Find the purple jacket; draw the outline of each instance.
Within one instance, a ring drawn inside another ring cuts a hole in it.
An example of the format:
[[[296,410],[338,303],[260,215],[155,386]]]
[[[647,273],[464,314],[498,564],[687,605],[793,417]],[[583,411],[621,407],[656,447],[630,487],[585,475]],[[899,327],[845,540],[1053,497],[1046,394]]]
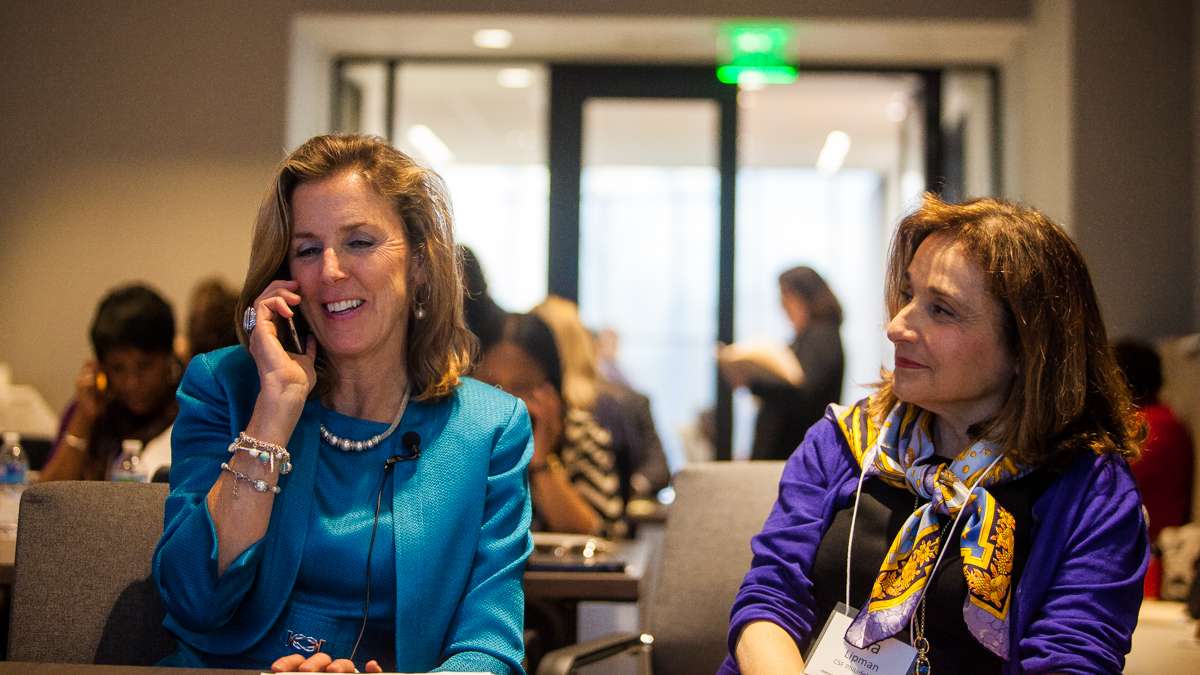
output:
[[[1117,455],[1088,455],[1076,459],[1033,505],[1032,514],[1035,529],[1028,560],[1017,585],[1011,613],[1011,651],[1004,673],[1035,672],[1120,673],[1129,649],[1143,594],[1143,578],[1150,555],[1140,496],[1126,462]],[[732,655],[743,627],[756,620],[768,620],[782,627],[799,643],[828,618],[814,616],[812,586],[809,576],[818,545],[838,511],[852,505],[859,469],[835,423],[826,418],[815,424],[783,470],[777,500],[760,533],[752,539],[753,562],[733,603],[727,644]],[[719,671],[723,675],[740,672],[730,656]]]

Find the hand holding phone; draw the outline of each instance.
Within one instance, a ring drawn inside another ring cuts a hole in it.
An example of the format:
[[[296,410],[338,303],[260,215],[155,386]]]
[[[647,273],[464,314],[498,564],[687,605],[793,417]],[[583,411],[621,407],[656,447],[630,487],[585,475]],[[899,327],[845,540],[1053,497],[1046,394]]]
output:
[[[81,369],[76,381],[76,400],[78,405],[77,414],[89,420],[95,419],[100,413],[107,399],[106,393],[108,386],[107,376],[96,361],[86,361]]]
[[[257,366],[261,388],[260,395],[270,398],[283,394],[292,403],[298,398],[293,395],[303,389],[306,395],[311,392],[316,382],[315,361],[317,346],[309,333],[309,328],[300,311],[301,297],[297,292],[299,288],[296,282],[282,279],[272,281],[254,301],[258,328],[250,330],[247,347]]]
[[[295,354],[304,354],[309,330],[306,322],[298,307],[293,307],[294,317],[276,316],[274,320],[278,338],[285,351]]]

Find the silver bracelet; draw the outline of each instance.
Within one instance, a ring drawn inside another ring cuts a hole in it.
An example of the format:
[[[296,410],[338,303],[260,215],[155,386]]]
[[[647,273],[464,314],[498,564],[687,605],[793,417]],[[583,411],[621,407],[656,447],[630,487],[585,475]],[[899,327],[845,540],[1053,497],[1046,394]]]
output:
[[[279,474],[284,475],[290,473],[292,466],[289,452],[285,447],[257,439],[243,432],[228,446],[228,453],[233,454],[239,450],[244,451],[262,463],[269,464],[270,471],[275,472],[275,463],[277,460],[280,464]]]
[[[254,479],[245,474],[234,469],[225,462],[221,462],[221,470],[230,472],[234,478],[234,496],[238,496],[238,483],[243,481],[249,483],[254,491],[261,493],[265,493],[270,492],[276,495],[280,494],[281,488],[277,485],[269,485],[265,480],[259,479]]]

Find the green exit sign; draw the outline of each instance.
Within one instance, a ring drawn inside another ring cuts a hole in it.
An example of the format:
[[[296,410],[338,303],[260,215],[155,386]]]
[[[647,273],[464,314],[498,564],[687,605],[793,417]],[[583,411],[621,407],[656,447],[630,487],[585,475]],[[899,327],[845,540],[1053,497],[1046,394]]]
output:
[[[793,34],[792,28],[784,24],[757,24],[725,24],[721,30],[721,45],[723,53],[728,54],[728,61],[717,66],[717,77],[721,82],[729,84],[785,84],[793,82],[797,76],[796,69],[787,62],[787,49]]]

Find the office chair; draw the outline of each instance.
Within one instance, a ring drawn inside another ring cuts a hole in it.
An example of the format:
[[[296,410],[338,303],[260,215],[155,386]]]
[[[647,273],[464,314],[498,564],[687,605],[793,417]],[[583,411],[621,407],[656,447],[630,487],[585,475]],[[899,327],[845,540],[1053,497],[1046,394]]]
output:
[[[751,561],[750,538],[760,530],[775,499],[783,462],[716,462],[687,465],[675,478],[676,499],[667,520],[661,565],[647,603],[645,632],[615,634],[550,652],[541,660],[537,675],[566,675],[577,668],[630,652],[638,659],[639,673],[715,673],[727,653],[726,640],[730,606]]]
[[[127,484],[93,481],[66,481],[31,485],[23,495],[19,519],[8,653],[10,661],[151,665],[175,650],[174,638],[161,626],[165,613],[151,576],[151,557],[163,527],[163,507],[168,488],[165,483]]]

